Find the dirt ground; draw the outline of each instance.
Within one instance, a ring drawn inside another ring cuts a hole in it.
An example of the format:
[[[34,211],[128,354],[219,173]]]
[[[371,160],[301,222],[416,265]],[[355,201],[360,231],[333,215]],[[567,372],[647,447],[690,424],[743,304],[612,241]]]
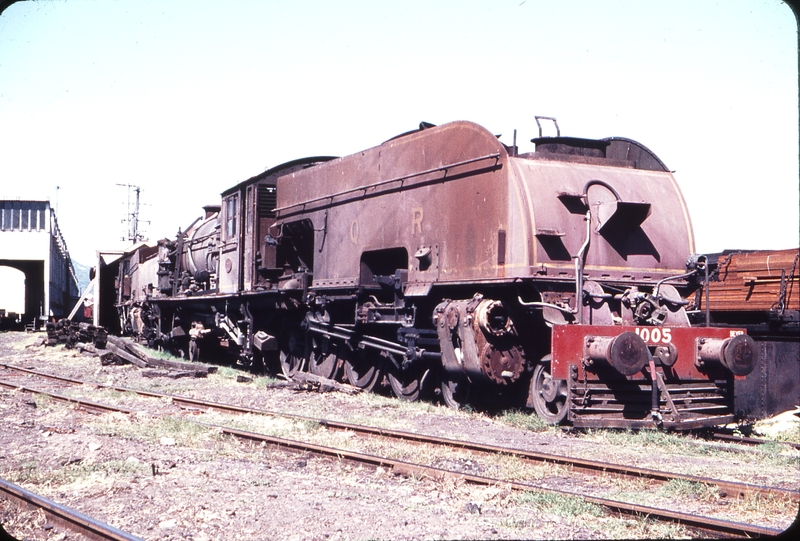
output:
[[[455,481],[403,476],[388,470],[225,438],[212,430],[192,432],[182,425],[169,428],[145,415],[93,414],[17,391],[0,389],[0,477],[146,540],[241,540],[264,539],[309,540],[381,539],[565,539],[662,537],[688,535],[684,529],[653,524],[645,519],[618,519],[588,505],[556,503],[498,486],[483,487]],[[101,366],[98,360],[61,347],[35,346],[41,335],[0,332],[0,360],[7,363],[118,386],[144,388],[261,408],[550,452],[568,450],[574,455],[595,458],[612,455],[614,462],[634,461],[637,465],[683,471],[691,465],[711,476],[740,475],[750,482],[769,477],[772,484],[798,488],[797,456],[762,466],[745,454],[735,467],[716,454],[669,457],[668,453],[642,453],[639,447],[605,443],[592,436],[579,438],[554,429],[533,431],[480,412],[454,411],[432,403],[411,408],[395,399],[338,393],[302,393],[257,382],[239,383],[231,370],[201,379],[144,379],[133,366]],[[48,523],[40,513],[23,510],[0,498],[0,525],[18,539],[45,540],[80,539],[75,534]],[[791,510],[765,507],[761,523],[786,528],[794,518]],[[664,498],[648,500],[648,487],[639,487],[646,505],[669,504]],[[563,470],[543,482],[556,487],[564,485]],[[696,510],[712,505],[696,495],[674,497],[698,500]],[[481,467],[459,458],[461,468]],[[6,370],[0,369],[0,379],[8,379]]]

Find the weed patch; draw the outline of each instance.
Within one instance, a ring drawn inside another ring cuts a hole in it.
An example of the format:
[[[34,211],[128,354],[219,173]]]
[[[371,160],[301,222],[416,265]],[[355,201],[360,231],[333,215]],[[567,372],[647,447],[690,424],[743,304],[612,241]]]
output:
[[[50,396],[38,394],[33,394],[33,401],[37,409],[47,410],[52,408],[54,404],[54,400]]]
[[[560,432],[561,429],[548,423],[543,419],[537,415],[523,410],[513,409],[503,411],[497,418],[498,421],[509,426],[535,432]]]
[[[527,505],[552,514],[567,518],[571,518],[580,516],[595,517],[605,516],[602,506],[588,502],[579,497],[545,492],[524,492],[514,496],[515,503],[522,505]]]
[[[696,482],[680,479],[673,479],[662,485],[659,494],[666,497],[679,499],[694,498],[703,501],[714,501],[720,498],[719,488],[705,483]]]
[[[204,442],[219,438],[218,432],[191,421],[169,417],[159,418],[151,418],[129,417],[122,414],[112,414],[89,426],[95,435],[125,438],[131,440],[139,440],[153,443],[158,442],[165,437],[174,439],[176,444],[191,447],[198,447]]]

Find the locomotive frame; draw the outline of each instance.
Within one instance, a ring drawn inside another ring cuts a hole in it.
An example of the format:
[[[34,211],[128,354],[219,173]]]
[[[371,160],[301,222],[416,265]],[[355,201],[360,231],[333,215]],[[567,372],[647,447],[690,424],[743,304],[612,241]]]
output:
[[[431,389],[456,408],[475,398],[531,408],[549,422],[589,426],[695,428],[733,421],[733,381],[751,372],[759,360],[752,339],[740,328],[715,328],[692,324],[706,260],[695,255],[690,217],[672,172],[645,146],[624,137],[593,140],[568,137],[537,137],[535,152],[521,154],[475,123],[460,121],[438,126],[427,125],[350,156],[304,158],[270,169],[223,192],[220,204],[176,237],[126,254],[118,282],[117,305],[123,330],[159,344],[177,347],[193,359],[224,350],[245,364],[263,364],[291,376],[303,369],[327,378],[344,377],[353,385],[370,390],[385,382],[400,399],[415,400]]]

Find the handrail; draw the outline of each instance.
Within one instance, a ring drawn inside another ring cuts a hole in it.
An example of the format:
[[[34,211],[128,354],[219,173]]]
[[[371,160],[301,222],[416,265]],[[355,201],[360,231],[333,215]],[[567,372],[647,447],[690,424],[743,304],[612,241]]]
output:
[[[401,188],[404,181],[413,178],[440,171],[444,171],[445,175],[441,180],[445,178],[449,169],[485,160],[492,159],[496,159],[495,166],[499,160],[500,153],[491,154],[438,167],[418,172],[408,175],[397,177],[358,187],[311,199],[301,202],[275,209],[276,218],[280,218],[279,214],[290,209],[300,206],[302,211],[308,205],[329,199],[331,204],[334,198],[363,191],[365,196],[367,190],[396,182],[401,182]]]

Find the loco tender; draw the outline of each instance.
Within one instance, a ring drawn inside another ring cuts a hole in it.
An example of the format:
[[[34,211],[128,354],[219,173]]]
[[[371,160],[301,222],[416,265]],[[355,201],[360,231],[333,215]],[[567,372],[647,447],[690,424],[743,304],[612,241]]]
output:
[[[177,344],[193,358],[220,350],[235,354],[243,363],[264,362],[290,376],[303,369],[327,378],[341,377],[364,390],[386,383],[400,399],[414,400],[431,389],[454,408],[477,399],[527,406],[551,423],[569,422],[576,426],[695,428],[733,421],[733,381],[754,370],[758,351],[743,329],[693,325],[696,292],[701,288],[705,259],[695,253],[689,213],[673,175],[649,149],[624,137],[595,140],[558,136],[533,138],[535,152],[521,154],[478,125],[463,121],[438,126],[427,125],[352,156],[307,158],[275,167],[222,193],[221,207],[207,208],[206,218],[144,253],[127,254],[136,263],[121,267],[118,305],[125,328],[155,342]]]

